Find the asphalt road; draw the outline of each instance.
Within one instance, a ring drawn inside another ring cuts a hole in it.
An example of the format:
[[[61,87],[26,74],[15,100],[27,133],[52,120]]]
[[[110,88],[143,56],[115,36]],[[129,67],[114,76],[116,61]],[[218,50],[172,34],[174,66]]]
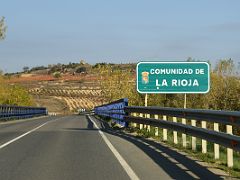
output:
[[[141,139],[119,132],[108,127],[108,124],[98,120],[93,117],[88,118],[85,116],[66,116],[64,117],[47,117],[12,123],[4,124],[0,124],[0,180],[54,180],[101,179],[105,180],[130,179],[144,179],[148,180],[155,179],[202,179],[221,179],[219,177],[189,158],[158,143],[152,141]],[[97,127],[102,129],[98,131]]]

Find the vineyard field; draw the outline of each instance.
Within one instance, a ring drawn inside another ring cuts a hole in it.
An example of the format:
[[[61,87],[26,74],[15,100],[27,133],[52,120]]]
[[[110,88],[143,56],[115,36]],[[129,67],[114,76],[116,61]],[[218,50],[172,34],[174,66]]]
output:
[[[34,77],[23,77],[8,80],[10,84],[20,84],[25,87],[32,96],[37,106],[43,106],[48,108],[49,112],[53,112],[59,114],[63,114],[76,113],[79,109],[83,109],[90,110],[99,105],[105,103],[99,84],[100,84],[96,77],[90,75],[86,76],[64,76],[64,78],[54,79],[50,76],[45,75],[45,76],[42,75]]]

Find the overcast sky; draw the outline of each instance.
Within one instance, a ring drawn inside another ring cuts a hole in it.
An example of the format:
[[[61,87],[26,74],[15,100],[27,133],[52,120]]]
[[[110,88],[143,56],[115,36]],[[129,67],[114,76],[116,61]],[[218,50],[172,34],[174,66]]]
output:
[[[83,59],[90,63],[103,62],[103,61],[116,63],[135,62],[142,60],[185,60],[189,57],[201,60],[210,60],[214,62],[219,59],[230,58],[240,62],[240,0],[167,0],[163,1],[159,0],[90,0],[86,1],[76,0],[37,0],[6,0],[0,2],[0,16],[5,16],[7,25],[8,26],[6,39],[0,42],[0,68],[6,72],[21,71],[23,66],[28,66],[45,65],[57,63],[61,63],[78,62]]]

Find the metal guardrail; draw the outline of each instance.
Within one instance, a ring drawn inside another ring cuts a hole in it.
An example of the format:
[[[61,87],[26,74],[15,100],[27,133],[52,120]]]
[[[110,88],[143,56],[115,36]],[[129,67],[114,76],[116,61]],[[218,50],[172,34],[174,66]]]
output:
[[[125,120],[124,122],[124,116],[126,115],[124,109],[127,105],[128,107],[128,99],[124,98],[125,99],[120,99],[116,101],[112,102],[111,103],[100,106],[95,107],[94,109],[94,113],[97,115],[108,117],[112,118],[114,122],[115,122],[125,127],[128,126],[128,122],[127,124]]]
[[[132,113],[134,112],[137,113],[155,114],[164,115],[175,117],[183,118],[187,119],[202,120],[206,121],[219,123],[227,125],[233,125],[240,126],[240,112],[230,111],[209,110],[199,109],[191,109],[173,108],[149,107],[133,106],[129,106],[124,108],[125,112]]]
[[[151,130],[150,126],[155,127],[155,134],[159,135],[158,134],[158,127],[163,128],[163,139],[167,141],[167,129],[173,130],[174,139],[174,143],[177,144],[178,140],[177,132],[182,132],[182,142],[184,147],[186,147],[186,134],[192,136],[192,149],[196,151],[196,137],[201,138],[202,140],[202,152],[205,153],[207,152],[207,141],[214,143],[214,147],[215,159],[219,159],[219,144],[227,148],[227,163],[229,167],[233,167],[233,150],[240,151],[240,136],[233,135],[232,126],[240,127],[240,112],[230,111],[207,110],[199,109],[189,109],[156,107],[129,106],[126,104],[123,106],[118,106],[118,102],[123,102],[123,100],[118,100],[106,105],[103,105],[94,109],[95,114],[109,117],[113,119],[119,119],[123,122],[128,122],[125,124],[130,124],[139,129],[145,128],[149,131]],[[226,125],[226,132],[219,132],[219,124]],[[213,129],[207,129],[207,122],[214,124]],[[197,127],[197,121],[201,123],[201,127]],[[187,123],[187,119],[191,121],[191,124]],[[182,123],[178,122],[181,118]]]
[[[14,118],[18,119],[34,117],[36,116],[47,115],[48,113],[46,108],[44,107],[34,107],[20,106],[4,105],[0,105],[0,120],[14,119]]]
[[[148,118],[134,117],[130,116],[126,116],[125,119],[128,122],[132,122],[141,124],[143,123],[147,125],[151,125],[151,126],[164,128],[174,130],[180,132],[197,137],[203,139],[207,140],[210,142],[216,143],[226,147],[228,147],[237,151],[240,151],[240,138],[237,136],[232,135],[228,134],[222,132],[212,131],[205,129],[188,125],[186,125],[169,121],[162,120],[158,119],[159,120]]]

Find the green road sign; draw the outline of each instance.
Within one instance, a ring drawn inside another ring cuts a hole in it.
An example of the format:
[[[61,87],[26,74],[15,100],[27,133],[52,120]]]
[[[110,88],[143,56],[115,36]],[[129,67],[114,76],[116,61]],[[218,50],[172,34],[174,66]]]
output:
[[[210,88],[209,64],[205,62],[139,62],[137,65],[137,91],[140,93],[170,93],[174,94],[175,93],[207,93]]]

